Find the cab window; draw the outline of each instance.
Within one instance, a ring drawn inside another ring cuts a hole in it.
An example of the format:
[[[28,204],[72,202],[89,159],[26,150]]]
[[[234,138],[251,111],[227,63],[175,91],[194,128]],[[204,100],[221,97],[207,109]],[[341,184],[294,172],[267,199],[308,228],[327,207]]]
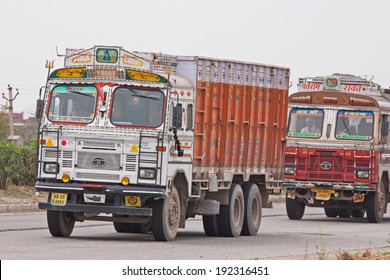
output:
[[[62,85],[60,86],[56,86],[52,91],[50,97],[50,101],[48,113],[48,119],[53,122],[59,122],[86,123],[91,123],[95,117],[95,111],[97,95],[97,89],[93,86],[84,86]]]
[[[141,89],[120,87],[114,90],[111,113],[111,121],[114,125],[123,126],[135,126],[156,127],[160,126],[163,122],[164,95],[160,90],[146,89]]]
[[[324,117],[324,111],[321,109],[296,108],[293,108],[290,112],[288,128],[288,137],[307,138],[320,138],[322,134],[323,121]]]
[[[336,127],[336,131],[335,135],[336,139],[345,140],[357,140],[368,141],[373,139],[374,119],[374,112],[358,111],[340,110],[337,114]]]

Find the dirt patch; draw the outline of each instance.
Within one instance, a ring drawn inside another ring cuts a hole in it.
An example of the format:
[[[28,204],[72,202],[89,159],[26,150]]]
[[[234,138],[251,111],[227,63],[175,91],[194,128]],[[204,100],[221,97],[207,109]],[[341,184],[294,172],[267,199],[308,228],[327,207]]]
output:
[[[22,204],[43,202],[47,200],[47,194],[40,194],[40,196],[36,196],[36,192],[34,187],[32,186],[9,186],[5,189],[0,189],[0,203],[11,204],[22,203]]]

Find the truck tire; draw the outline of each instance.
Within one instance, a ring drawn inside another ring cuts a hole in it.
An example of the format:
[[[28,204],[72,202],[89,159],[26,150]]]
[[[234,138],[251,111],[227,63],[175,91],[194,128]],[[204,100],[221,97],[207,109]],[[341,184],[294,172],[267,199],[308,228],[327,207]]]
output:
[[[138,233],[145,234],[151,231],[151,223],[129,223],[129,232],[132,233]]]
[[[340,218],[350,218],[352,214],[352,209],[346,209],[340,208],[342,209],[337,209],[337,213]]]
[[[324,208],[325,214],[328,217],[333,217],[331,218],[337,217],[337,210],[336,208],[332,208],[326,207]]]
[[[352,217],[359,218],[360,218],[364,217],[365,213],[365,209],[353,209],[352,212]]]
[[[61,211],[47,210],[47,221],[49,230],[52,236],[57,237],[69,237],[71,234],[74,228],[75,223],[75,219],[73,213],[71,212]]]
[[[121,233],[130,233],[130,231],[129,224],[127,223],[113,222],[114,227],[116,231],[116,232]]]
[[[152,229],[154,237],[156,241],[172,241],[176,236],[178,230],[180,219],[180,200],[178,192],[174,185],[170,195],[164,199],[154,200],[152,206]]]
[[[238,237],[241,233],[244,220],[244,214],[245,210],[244,203],[244,197],[242,189],[240,185],[233,183],[230,190],[229,195],[229,205],[222,205],[220,208],[220,212],[219,216],[220,226],[222,236],[229,237]]]
[[[386,207],[387,202],[386,198],[385,189],[386,188],[382,180],[376,192],[371,192],[367,194],[365,201],[365,205],[366,209],[367,219],[369,223],[379,223],[382,221]]]
[[[204,231],[206,236],[214,237],[221,236],[221,233],[219,224],[218,219],[218,215],[203,215],[202,218]]]
[[[261,195],[258,187],[255,183],[244,187],[243,186],[244,201],[245,211],[244,216],[244,220],[241,235],[250,236],[256,236],[258,231],[260,227],[262,215],[262,204]]]
[[[130,233],[129,223],[115,222],[113,222],[114,227],[116,231],[116,232],[121,233]],[[113,217],[120,217],[122,216],[123,218],[123,215],[117,215],[113,214]]]
[[[299,220],[303,217],[305,209],[305,204],[299,200],[297,199],[291,199],[287,197],[287,193],[286,195],[286,208],[287,214],[289,219],[294,220]]]

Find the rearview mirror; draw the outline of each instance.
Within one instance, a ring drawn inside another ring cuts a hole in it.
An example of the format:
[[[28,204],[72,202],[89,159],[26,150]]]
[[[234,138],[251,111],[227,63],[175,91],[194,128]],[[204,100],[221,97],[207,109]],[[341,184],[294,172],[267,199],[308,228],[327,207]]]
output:
[[[38,101],[37,99],[36,110],[36,119],[39,120],[42,118],[44,105],[44,101],[40,99]]]
[[[183,109],[181,105],[182,104],[178,104],[178,106],[174,106],[173,109],[173,124],[172,122],[173,127],[180,128],[182,127],[182,117]]]

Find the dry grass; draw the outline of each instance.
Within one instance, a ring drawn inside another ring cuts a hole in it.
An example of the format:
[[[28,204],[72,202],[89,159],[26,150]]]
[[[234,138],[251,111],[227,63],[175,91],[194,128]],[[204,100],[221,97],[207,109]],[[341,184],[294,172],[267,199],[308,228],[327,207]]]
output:
[[[47,197],[47,195],[43,196],[42,195],[38,197],[35,195],[35,188],[32,186],[9,186],[5,189],[0,189],[0,203],[10,204],[23,203],[23,204],[30,203],[36,203],[42,201],[46,201]]]

